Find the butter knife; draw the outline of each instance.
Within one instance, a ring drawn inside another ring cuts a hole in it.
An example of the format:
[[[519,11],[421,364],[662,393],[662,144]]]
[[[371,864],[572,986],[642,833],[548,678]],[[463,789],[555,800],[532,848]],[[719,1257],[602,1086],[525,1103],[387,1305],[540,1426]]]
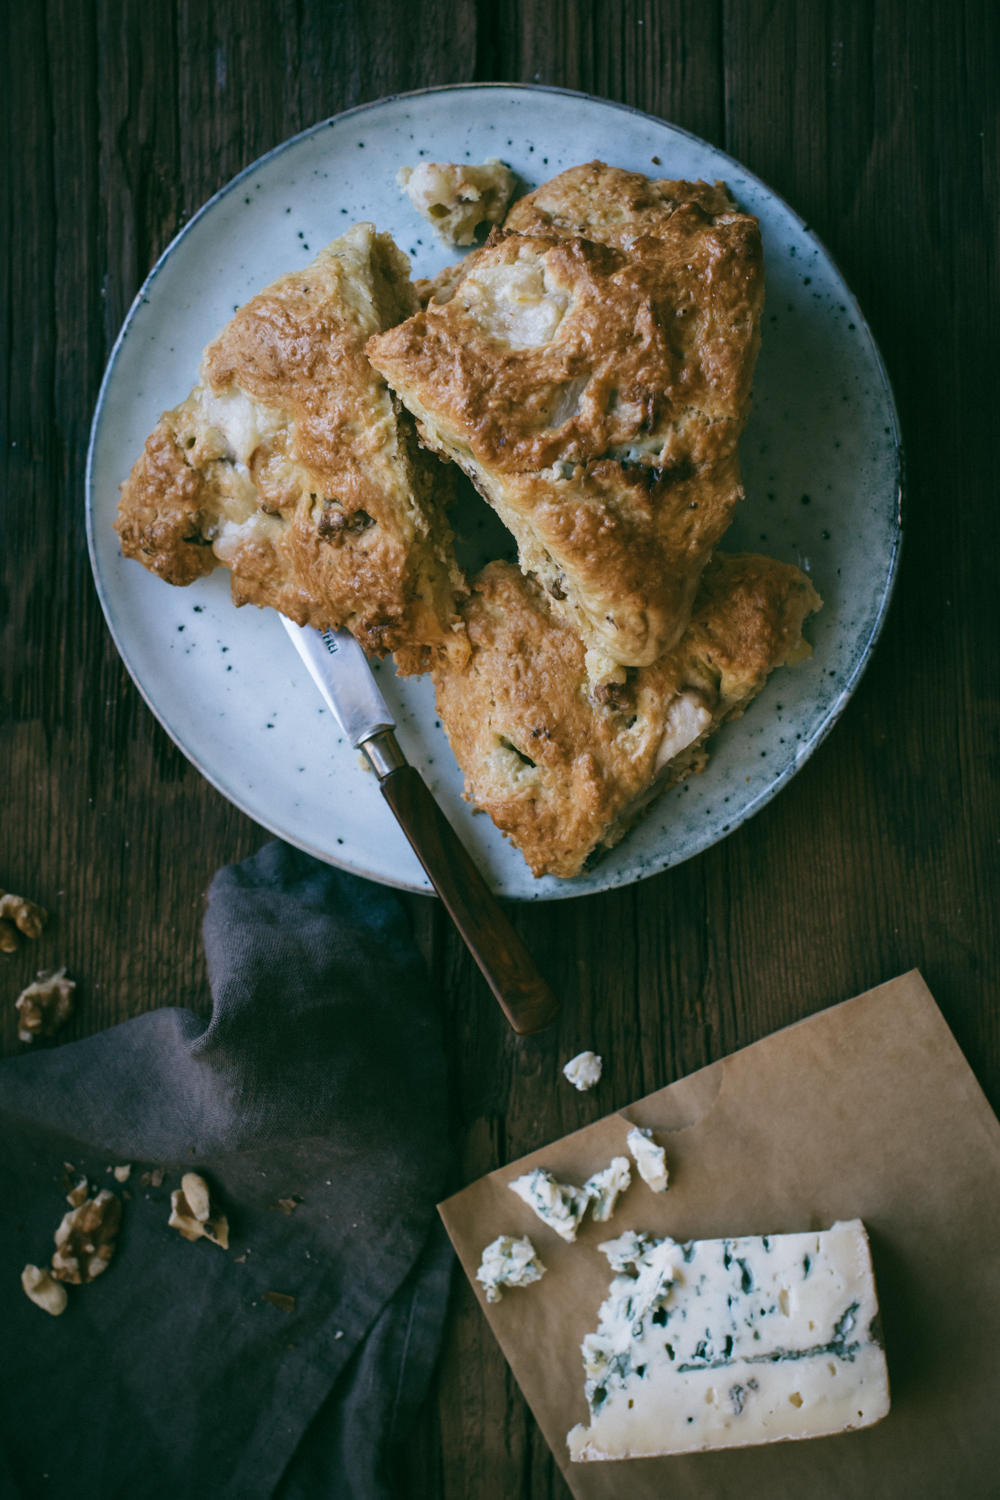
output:
[[[298,625],[282,615],[282,621],[306,667],[352,746],[362,751],[377,776],[382,793],[515,1032],[527,1035],[544,1030],[557,1016],[561,1005],[481,876],[468,853],[416,769],[407,762],[394,736],[395,722],[375,680],[361,646],[347,629],[322,631]]]

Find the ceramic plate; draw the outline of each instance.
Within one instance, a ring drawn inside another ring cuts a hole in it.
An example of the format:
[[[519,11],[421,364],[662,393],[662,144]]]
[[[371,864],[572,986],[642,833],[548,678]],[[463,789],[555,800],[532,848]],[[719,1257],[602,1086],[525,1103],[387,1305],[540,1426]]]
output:
[[[505,897],[540,900],[584,894],[631,883],[699,853],[754,813],[786,783],[835,723],[870,656],[890,595],[900,544],[900,461],[894,404],[876,346],[850,291],[822,246],[787,205],[733,159],[676,127],[620,106],[558,89],[472,84],[399,96],[345,113],[286,142],[242,173],[203,208],[161,257],[136,299],[112,354],[95,414],[87,476],[88,528],[97,588],[118,649],[144,698],[179,748],[223,794],[269,830],[328,861],[381,882],[421,891],[430,886],[378,790],[326,711],[274,613],[232,606],[225,568],[185,589],[170,587],[121,555],[113,528],[118,491],[162,411],[180,402],[193,384],[202,348],[243,302],[277,275],[304,264],[355,220],[373,220],[410,254],[415,275],[431,275],[452,258],[394,185],[398,167],[422,160],[504,159],[529,189],[569,166],[595,159],[658,177],[724,179],[742,207],[760,218],[766,261],[766,303],[753,413],[740,445],[746,495],[722,546],[768,553],[808,570],[826,604],[807,630],[816,651],[810,661],[777,672],[747,715],[716,738],[708,770],[656,801],[645,821],[591,871],[569,882],[533,878],[515,849],[461,798],[462,778],[436,716],[428,679],[396,680],[389,662],[377,673],[408,758],[419,768],[494,889]],[[509,552],[509,540],[485,505],[469,501],[458,520],[466,566]]]

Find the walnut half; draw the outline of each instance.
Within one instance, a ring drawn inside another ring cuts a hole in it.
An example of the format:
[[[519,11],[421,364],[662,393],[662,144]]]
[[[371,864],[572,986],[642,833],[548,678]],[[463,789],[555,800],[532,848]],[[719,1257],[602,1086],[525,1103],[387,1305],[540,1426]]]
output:
[[[121,1218],[121,1200],[106,1189],[65,1215],[55,1234],[56,1251],[52,1258],[54,1280],[79,1284],[88,1282],[106,1270],[113,1255]]]
[[[168,1222],[169,1226],[176,1228],[183,1237],[192,1242],[203,1237],[222,1248],[229,1249],[228,1222],[225,1214],[217,1213],[212,1218],[209,1188],[204,1178],[194,1173],[187,1173],[182,1176],[181,1188],[171,1192],[171,1212]]]
[[[0,952],[11,953],[17,950],[17,930],[32,940],[39,937],[48,915],[45,910],[22,897],[11,893],[0,891]]]
[[[31,1042],[37,1037],[51,1037],[72,1014],[76,984],[65,977],[67,971],[63,968],[55,971],[40,971],[35,981],[24,990],[14,1004],[20,1013],[18,1034],[20,1041]]]

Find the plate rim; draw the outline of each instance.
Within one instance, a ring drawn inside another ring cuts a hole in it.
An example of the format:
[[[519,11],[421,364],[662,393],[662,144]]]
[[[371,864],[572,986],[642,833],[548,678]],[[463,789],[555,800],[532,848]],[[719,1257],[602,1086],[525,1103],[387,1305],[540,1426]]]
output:
[[[108,631],[129,676],[150,712],[175,746],[222,797],[269,833],[334,867],[391,888],[434,898],[434,889],[363,870],[273,826],[224,788],[163,717],[134,670],[116,628],[98,559],[93,498],[93,466],[108,386],[122,345],[146,293],[170,255],[206,213],[246,177],[301,141],[338,122],[401,100],[479,90],[499,89],[561,95],[623,112],[668,129],[717,154],[782,206],[830,264],[849,295],[854,313],[867,335],[888,405],[895,462],[895,502],[891,554],[872,626],[849,679],[794,760],[702,848],[593,892],[574,891],[570,880],[553,890],[501,895],[501,899],[522,903],[595,897],[640,883],[708,852],[761,811],[808,761],[840,720],[866,671],[885,626],[899,574],[907,509],[905,452],[896,400],[880,346],[851,286],[826,244],[786,199],[730,153],[673,122],[619,101],[554,85],[494,80],[429,86],[395,93],[345,109],[295,133],[251,162],[212,194],[180,229],[161,252],[140,285],[111,348],[97,396],[90,428],[84,478],[85,525],[92,578]]]

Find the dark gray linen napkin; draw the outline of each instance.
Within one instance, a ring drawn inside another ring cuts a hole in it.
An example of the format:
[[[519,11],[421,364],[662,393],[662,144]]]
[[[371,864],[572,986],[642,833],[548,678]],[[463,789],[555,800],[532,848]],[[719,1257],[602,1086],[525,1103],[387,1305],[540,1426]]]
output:
[[[214,1010],[208,1026],[185,1009],[157,1009],[88,1039],[0,1063],[0,1343],[0,1490],[25,1500],[67,1492],[79,1500],[199,1495],[251,1500],[261,1497],[387,1500],[395,1451],[427,1386],[439,1340],[453,1258],[433,1207],[450,1185],[444,1062],[438,1018],[404,910],[395,896],[274,841],[248,861],[217,873],[203,927]],[[18,1282],[24,1264],[48,1265],[65,1202],[64,1161],[124,1198],[123,1221],[111,1267],[91,1284],[70,1287],[67,1311],[55,1319],[28,1301]],[[191,1168],[203,1172],[230,1220],[230,1250],[184,1239],[168,1225],[170,1191]],[[156,1166],[169,1169],[161,1188],[140,1184],[140,1175]],[[266,1302],[267,1291],[295,1298],[292,1313]],[[120,1185],[107,1168],[127,1162],[132,1176]],[[300,1199],[290,1215],[274,1205]]]

